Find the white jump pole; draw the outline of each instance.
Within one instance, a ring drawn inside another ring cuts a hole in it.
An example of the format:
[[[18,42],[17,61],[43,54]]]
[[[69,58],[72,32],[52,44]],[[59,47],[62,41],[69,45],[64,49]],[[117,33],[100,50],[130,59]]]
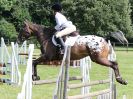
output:
[[[109,72],[110,76],[109,74],[110,78],[110,88],[111,90],[110,95],[111,93],[110,98],[112,99],[116,96],[112,95],[114,94],[114,79],[113,75],[114,77],[113,73],[114,74],[112,69],[109,69],[110,74]],[[116,53],[115,53],[110,41],[110,39],[108,42],[110,50],[111,51],[108,57],[108,60],[112,61],[116,61]]]
[[[123,95],[123,99],[127,99],[126,95]]]
[[[90,81],[90,75],[89,71],[91,67],[91,61],[90,57],[86,57],[80,60],[80,66],[81,70],[80,68],[81,72],[82,78],[82,83],[89,83]],[[84,95],[88,93],[89,93],[90,89],[90,88],[88,85],[87,87],[83,87],[81,90],[81,94]]]
[[[65,67],[66,66],[64,66],[66,58],[68,53],[67,54],[68,46],[66,46],[65,49],[65,51],[61,65],[58,77],[57,76],[56,87],[54,91],[53,99],[61,99],[62,97],[63,91],[63,87],[62,82],[64,79],[63,75],[64,77],[64,73],[65,69],[64,71]]]
[[[22,45],[18,51],[18,55],[20,53],[26,53],[27,51],[27,41],[24,41]],[[18,58],[19,64],[21,64],[25,65],[26,63],[26,56],[23,56],[19,55]]]
[[[11,42],[12,52],[12,56],[11,69],[11,83],[14,83],[20,85],[21,83],[21,74],[18,68],[18,63],[15,51],[15,47],[14,42]]]
[[[3,38],[1,38],[1,63],[4,64],[2,63],[6,64],[6,67],[1,67],[1,71],[5,72],[5,73],[10,75],[10,78],[9,79],[3,78],[0,79],[4,81],[3,82],[10,84],[15,84],[20,85],[21,81],[21,73],[19,72],[18,65],[16,57],[16,54],[14,50],[15,50],[14,45],[13,41],[12,43],[11,41],[11,45],[12,51],[11,49],[12,53],[12,58],[9,53],[6,45]]]
[[[8,59],[8,63],[11,63],[11,58],[6,46],[3,37],[1,38],[1,63],[4,63],[4,61]],[[6,56],[7,55],[7,57]],[[5,58],[5,60],[4,59]],[[6,58],[8,58],[6,59]]]
[[[19,54],[18,56],[19,52],[19,47],[18,43],[15,43],[15,49],[16,57],[19,65]]]
[[[27,67],[26,71],[24,75],[24,82],[23,83],[21,92],[19,93],[17,99],[32,99],[32,59],[34,48],[34,44],[30,44],[29,47],[29,52],[28,53],[29,57],[28,55]]]

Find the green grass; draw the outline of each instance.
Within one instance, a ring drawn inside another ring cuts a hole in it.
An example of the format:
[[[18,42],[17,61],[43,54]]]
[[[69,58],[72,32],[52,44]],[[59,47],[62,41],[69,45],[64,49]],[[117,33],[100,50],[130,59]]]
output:
[[[121,85],[120,84],[116,82],[117,92],[117,99],[122,99],[122,95],[125,94],[129,97],[126,99],[133,99],[133,79],[132,74],[133,76],[133,52],[131,51],[128,52],[124,51],[116,51],[117,55],[117,60],[120,66],[119,67],[122,77],[128,81],[128,85],[127,86]],[[44,85],[33,85],[33,93],[32,98],[35,99],[52,99],[52,95],[54,91],[55,87],[55,84],[48,84]],[[0,84],[0,99],[16,99],[17,95],[21,90],[21,86],[16,86],[4,84]],[[40,65],[38,67],[38,74],[40,75],[41,79],[55,79],[57,76],[59,72],[60,68],[59,66],[55,67],[51,66],[53,67],[48,66]],[[92,64],[92,68],[90,71],[90,75],[91,81],[94,80],[104,79],[108,78],[108,73],[109,69],[103,66],[100,66],[94,63]],[[70,68],[70,76],[80,76],[80,68]],[[91,88],[92,91],[103,89],[104,89],[108,87],[107,83],[106,85],[98,85]],[[69,95],[75,95],[80,93],[80,89],[73,89],[68,92]],[[23,76],[26,67],[24,66],[20,66],[20,70]],[[70,83],[78,83],[81,81],[74,81]],[[23,77],[22,78],[23,80]]]

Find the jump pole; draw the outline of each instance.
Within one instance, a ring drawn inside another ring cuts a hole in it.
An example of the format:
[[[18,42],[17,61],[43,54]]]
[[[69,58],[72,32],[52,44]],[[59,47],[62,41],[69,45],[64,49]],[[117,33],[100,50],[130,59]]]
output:
[[[70,46],[66,46],[65,49],[65,51],[61,65],[60,71],[56,82],[56,87],[54,92],[53,99],[65,99],[65,98],[67,94],[67,84],[69,76],[68,75],[68,68],[70,64],[70,53],[71,47]]]
[[[18,59],[18,63],[21,64],[26,65],[26,56],[20,56],[19,53],[27,53],[27,41],[24,41],[21,47],[19,48],[18,44],[16,43],[17,50],[16,48],[16,50]]]
[[[114,83],[114,73],[112,69],[110,69],[110,76],[109,74],[111,82],[110,83],[110,88],[112,91],[111,90],[111,94],[110,98],[112,99],[116,99],[116,93],[117,95],[116,89],[116,85]],[[116,55],[112,46],[110,40],[108,40],[109,47],[111,51],[111,52],[108,57],[109,60],[112,61],[116,61]]]
[[[17,99],[32,99],[32,59],[34,48],[34,44],[30,44],[29,47],[29,58],[28,58],[26,71],[24,75],[24,82],[23,83],[21,92],[18,94]]]
[[[51,79],[49,80],[48,78],[47,80],[43,80],[35,81],[31,82],[35,85],[39,85],[48,84],[56,83],[57,80],[55,79]],[[80,76],[72,76],[74,77],[69,77],[69,81],[76,80],[82,80],[82,77]]]
[[[82,83],[89,83],[90,81],[90,75],[89,71],[90,73],[91,64],[91,60],[89,56],[86,57],[81,59],[80,60],[80,69],[82,77]],[[91,87],[89,86],[83,86],[81,89],[81,94],[83,95],[87,93],[89,93],[89,91]]]
[[[11,57],[6,46],[4,41],[4,38],[3,37],[1,37],[1,64],[4,64],[4,59],[6,61],[7,60],[8,63],[11,63]],[[5,54],[4,53],[6,53],[7,56],[7,58],[4,56]],[[5,58],[4,57],[5,57]],[[8,59],[8,60],[7,59]]]
[[[105,80],[93,81],[89,83],[74,84],[68,85],[68,87],[66,88],[72,89],[84,87],[89,86],[100,84],[102,84],[109,83],[110,85],[110,87],[108,89],[97,91],[91,93],[87,93],[80,95],[70,96],[66,96],[68,97],[63,99],[82,99],[86,98],[84,99],[88,98],[87,99],[95,96],[96,97],[97,95],[97,99],[116,99],[116,90],[113,77],[113,73],[112,69],[109,69],[109,79]],[[109,41],[109,46],[111,50],[111,52],[109,56],[109,60],[114,61],[116,60],[116,55]]]
[[[12,58],[11,71],[11,83],[14,83],[20,85],[21,83],[21,74],[19,70],[18,65],[17,56],[15,52],[15,46],[14,42],[11,42],[12,54]]]
[[[6,50],[6,53],[9,59],[7,60],[12,60],[10,62],[5,60],[4,59],[3,57],[3,63],[5,63],[1,65],[0,70],[0,74],[4,75],[8,75],[11,77],[9,78],[0,78],[0,82],[9,84],[20,85],[21,83],[21,73],[19,72],[18,65],[16,57],[15,49],[14,42],[11,42],[11,53],[12,53],[11,57],[8,56],[10,56],[6,47],[5,42],[4,44],[4,40],[2,37],[2,48],[0,49]],[[2,56],[4,56],[3,54]],[[5,56],[6,58],[6,55]]]

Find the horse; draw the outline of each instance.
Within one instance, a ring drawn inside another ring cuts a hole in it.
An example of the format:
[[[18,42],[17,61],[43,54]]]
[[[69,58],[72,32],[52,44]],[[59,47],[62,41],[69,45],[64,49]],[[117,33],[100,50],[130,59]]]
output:
[[[36,37],[36,38],[40,45],[41,55],[38,59],[34,60],[33,59],[32,79],[35,80],[40,80],[40,78],[37,74],[37,65],[42,62],[57,60],[62,60],[63,56],[63,55],[59,53],[59,47],[55,46],[52,41],[52,38],[54,34],[56,31],[54,28],[36,24],[31,22],[25,21],[24,24],[24,26],[20,33],[18,35],[17,41],[18,43],[23,42],[23,41],[28,39],[32,36]],[[123,85],[127,85],[127,81],[122,78],[119,71],[118,64],[116,61],[110,61],[108,60],[108,56],[110,52],[110,49],[108,44],[104,38],[102,37],[96,36],[94,34],[92,40],[97,43],[94,45],[98,45],[96,40],[99,38],[100,38],[99,45],[102,46],[98,49],[100,50],[96,50],[96,48],[91,48],[93,47],[88,45],[91,45],[91,41],[88,43],[78,44],[80,43],[75,42],[73,46],[71,48],[71,56],[70,60],[77,60],[83,58],[87,56],[90,56],[91,60],[96,63],[102,65],[100,66],[104,66],[112,68],[114,70],[115,76],[117,82]],[[121,39],[122,37],[118,40],[121,40],[123,43],[128,41],[124,38],[125,39]],[[87,38],[90,35],[86,36],[83,38]],[[82,39],[82,36],[80,36],[81,37]]]

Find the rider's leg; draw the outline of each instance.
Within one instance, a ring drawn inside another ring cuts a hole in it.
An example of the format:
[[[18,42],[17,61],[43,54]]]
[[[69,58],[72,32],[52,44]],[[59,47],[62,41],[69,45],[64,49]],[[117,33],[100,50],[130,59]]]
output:
[[[60,53],[63,54],[64,54],[65,44],[62,38],[60,37],[56,39],[58,40],[58,41],[61,46],[60,47]]]
[[[64,48],[65,46],[65,44],[62,38],[60,37],[59,36],[59,40],[61,44],[61,48]]]
[[[70,27],[68,27],[62,30],[57,32],[56,35],[57,39],[59,37],[65,36],[63,35],[67,35],[75,31],[76,31],[76,27],[73,25]]]
[[[76,27],[73,25],[71,26],[66,28],[60,31],[59,31],[55,34],[57,38],[58,38],[61,45],[61,54],[65,53],[64,52],[64,49],[65,45],[63,39],[61,37],[65,35],[69,34],[75,31],[76,31]]]

